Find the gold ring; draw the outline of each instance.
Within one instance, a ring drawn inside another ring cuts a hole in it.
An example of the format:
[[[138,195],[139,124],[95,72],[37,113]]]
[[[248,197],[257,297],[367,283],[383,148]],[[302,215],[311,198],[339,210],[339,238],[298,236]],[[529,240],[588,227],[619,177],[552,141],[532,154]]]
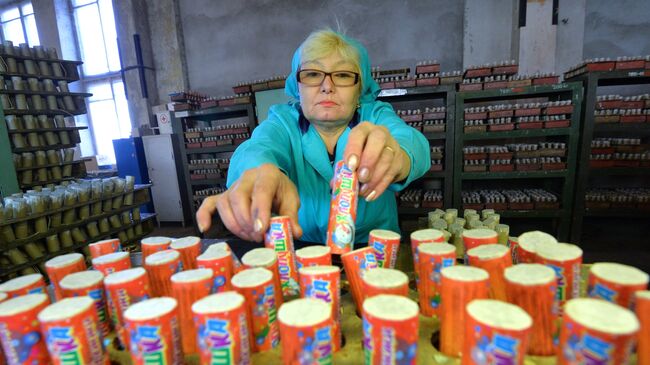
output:
[[[394,149],[389,146],[385,146],[385,150],[386,149],[393,153],[393,154],[395,153]]]

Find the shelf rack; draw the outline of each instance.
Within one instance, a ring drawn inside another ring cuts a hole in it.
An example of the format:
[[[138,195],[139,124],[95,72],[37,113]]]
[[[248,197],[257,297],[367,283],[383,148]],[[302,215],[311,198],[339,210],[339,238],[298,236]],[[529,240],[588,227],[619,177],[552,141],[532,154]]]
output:
[[[0,168],[3,172],[0,177],[0,196],[4,196],[37,186],[51,183],[55,184],[72,179],[85,176],[84,160],[79,160],[53,165],[42,166],[31,168],[14,168],[12,153],[18,153],[57,150],[75,147],[79,141],[79,130],[88,129],[82,126],[78,127],[61,126],[57,127],[10,130],[4,122],[6,116],[45,115],[49,117],[62,116],[74,116],[86,113],[86,104],[84,99],[93,95],[89,93],[68,91],[61,85],[63,91],[54,90],[46,92],[41,84],[39,91],[30,89],[27,79],[35,79],[39,81],[50,80],[54,83],[62,81],[73,82],[80,80],[78,67],[84,63],[82,61],[66,60],[55,58],[41,58],[34,55],[36,51],[32,49],[27,50],[15,47],[14,54],[8,54],[3,52],[0,56],[4,60],[12,59],[16,61],[17,70],[0,72],[0,77],[8,83],[13,82],[17,78],[21,78],[23,82],[23,90],[9,89],[0,89],[0,94],[3,98],[24,95],[28,99],[35,95],[43,96],[43,104],[47,108],[46,98],[54,96],[58,99],[68,97],[72,98],[75,110],[53,109],[37,109],[28,104],[28,109],[6,108],[0,107],[0,117],[3,121],[0,126]],[[13,148],[12,138],[19,134],[28,134],[35,133],[41,135],[49,132],[60,133],[67,133],[71,143],[51,145],[29,146],[18,148]],[[74,176],[63,176],[45,181],[28,183],[21,183],[17,172],[24,173],[29,170],[44,168],[49,168],[74,164]],[[26,66],[28,61],[33,62],[34,66],[33,72],[27,73],[30,69]],[[55,76],[55,68],[60,71],[59,76]],[[59,108],[63,105],[60,99],[57,103]],[[43,65],[48,67],[48,72],[44,71]],[[25,55],[26,50],[32,55]],[[17,72],[24,69],[26,72]]]
[[[213,147],[191,148],[187,148],[185,140],[185,134],[188,122],[190,123],[195,120],[208,121],[240,117],[248,117],[248,122],[249,132],[251,134],[256,125],[254,102],[253,103],[232,105],[198,110],[189,110],[172,112],[172,124],[173,132],[178,135],[179,141],[183,172],[183,176],[181,180],[183,192],[186,196],[190,206],[192,220],[196,228],[196,207],[199,202],[194,199],[194,192],[199,186],[212,187],[219,184],[225,187],[225,179],[218,179],[192,180],[190,176],[191,172],[189,161],[190,161],[190,155],[199,154],[207,154],[229,152],[233,152],[238,147],[235,145],[226,145]]]
[[[585,204],[585,194],[590,184],[590,178],[597,176],[612,175],[643,178],[647,186],[650,186],[650,168],[627,168],[623,167],[605,168],[591,168],[589,164],[589,158],[591,150],[591,142],[595,136],[614,135],[624,135],[638,137],[650,137],[650,123],[620,124],[622,123],[602,124],[595,123],[595,112],[599,87],[610,86],[637,86],[650,84],[650,70],[607,71],[589,72],[573,76],[567,80],[579,82],[584,89],[584,100],[582,114],[584,118],[580,132],[580,152],[576,182],[572,222],[571,238],[572,242],[581,242],[583,235],[583,225],[586,217],[626,218],[625,222],[634,217],[633,223],[650,217],[650,212],[632,209],[614,209],[602,210],[586,209]]]
[[[506,89],[460,92],[456,93],[456,105],[455,138],[453,154],[454,175],[453,180],[453,207],[462,209],[462,199],[461,195],[464,181],[527,179],[562,179],[560,195],[560,209],[550,210],[514,211],[508,210],[498,212],[502,217],[515,218],[531,218],[550,219],[554,220],[558,238],[565,240],[569,238],[572,208],[573,202],[572,197],[578,148],[578,135],[581,115],[582,93],[582,87],[580,83],[565,83],[561,84],[529,86]],[[489,140],[514,140],[523,138],[544,137],[563,136],[566,140],[567,145],[566,170],[558,171],[543,170],[531,171],[497,172],[463,172],[463,148],[467,142],[473,142]],[[542,98],[540,97],[571,99],[573,107],[570,126],[565,128],[545,129],[534,129],[472,133],[464,133],[464,111],[466,103],[509,101],[520,99]]]
[[[445,132],[429,133],[423,133],[429,141],[436,140],[444,140],[444,162],[443,171],[432,171],[428,172],[418,180],[442,179],[443,201],[443,206],[447,207],[451,205],[452,201],[453,157],[454,146],[455,110],[456,97],[455,85],[440,85],[438,86],[425,86],[401,89],[393,89],[383,90],[378,99],[389,103],[408,102],[414,102],[432,100],[441,100],[446,109],[446,115]],[[398,214],[405,216],[425,215],[434,208],[420,207],[416,208],[410,207],[398,207]]]

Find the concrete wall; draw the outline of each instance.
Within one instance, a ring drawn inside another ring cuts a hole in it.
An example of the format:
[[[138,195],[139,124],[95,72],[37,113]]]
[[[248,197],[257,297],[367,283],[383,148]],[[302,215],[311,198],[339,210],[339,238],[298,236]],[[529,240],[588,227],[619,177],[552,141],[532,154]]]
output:
[[[614,2],[607,0],[587,0],[584,35],[584,58],[591,58],[597,57],[646,55],[650,54],[650,0],[619,0]]]
[[[185,46],[189,84],[192,89],[215,95],[232,94],[231,86],[239,82],[264,78],[289,72],[291,56],[297,47],[312,30],[327,26],[337,29],[337,21],[347,29],[347,34],[359,39],[368,49],[373,64],[387,68],[393,66],[415,65],[418,60],[437,59],[442,63],[443,70],[453,70],[462,68],[463,50],[463,1],[451,0],[439,0],[423,1],[410,0],[377,2],[369,0],[350,1],[344,0],[331,1],[313,0],[294,1],[290,0],[258,0],[218,2],[207,0],[179,0],[181,20]]]
[[[147,4],[147,12],[151,41],[151,47],[153,51],[153,65],[156,70],[156,91],[158,102],[163,103],[167,101],[169,92],[184,90],[188,88],[186,60],[183,56],[184,52],[183,34],[180,19],[178,0],[145,0]]]
[[[513,39],[517,35],[513,31],[517,24],[514,12],[516,5],[515,0],[465,0],[464,9],[463,67],[488,63],[505,60],[516,59],[517,53],[513,51]]]

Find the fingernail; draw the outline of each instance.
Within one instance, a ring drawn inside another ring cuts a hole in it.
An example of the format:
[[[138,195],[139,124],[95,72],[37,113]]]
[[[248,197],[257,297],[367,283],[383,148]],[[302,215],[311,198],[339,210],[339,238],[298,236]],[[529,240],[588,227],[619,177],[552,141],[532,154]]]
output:
[[[363,168],[361,168],[359,172],[359,179],[365,181],[368,179],[369,175],[369,169],[365,167]]]
[[[365,200],[368,202],[372,201],[372,199],[373,201],[376,195],[377,194],[375,190],[374,190],[369,194],[368,195]]]
[[[368,186],[367,184],[363,184],[360,189],[360,193],[361,195],[365,194],[366,190],[367,192]]]
[[[204,228],[202,224],[200,223],[198,223],[198,228],[200,232],[200,233],[204,233]]]
[[[358,163],[358,157],[354,154],[350,156],[347,163],[348,166],[352,171],[356,170]]]
[[[261,232],[262,228],[263,228],[263,224],[261,220],[260,219],[256,219],[254,223],[254,228],[255,232]]]

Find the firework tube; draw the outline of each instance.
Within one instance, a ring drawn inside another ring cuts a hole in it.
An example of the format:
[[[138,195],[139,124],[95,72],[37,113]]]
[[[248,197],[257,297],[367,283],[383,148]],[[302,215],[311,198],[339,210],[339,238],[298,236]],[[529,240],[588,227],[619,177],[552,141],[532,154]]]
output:
[[[172,296],[171,281],[171,276],[176,273],[183,270],[179,252],[174,250],[166,250],[150,254],[145,260],[145,268],[149,277],[150,293],[152,297]]]
[[[484,228],[478,228],[474,229],[464,230],[462,234],[463,241],[465,253],[470,250],[481,245],[490,244],[494,244],[498,243],[498,235],[496,231],[490,229]]]
[[[93,299],[85,296],[70,298],[65,298],[44,308],[37,316],[41,326],[41,332],[47,345],[52,364],[62,365],[70,363],[71,359],[77,364],[109,364],[108,356],[104,352],[102,335],[99,329],[98,319]]]
[[[240,293],[229,291],[208,296],[196,302],[192,305],[195,326],[198,330],[197,335],[201,364],[217,365],[222,364],[247,365],[251,363],[251,356],[245,298]]]
[[[361,277],[362,281],[362,292],[364,301],[368,298],[381,294],[390,294],[408,296],[408,276],[399,270],[384,268],[376,268],[372,269],[366,270]]]
[[[171,243],[171,239],[167,237],[159,237],[148,237],[141,240],[142,261],[145,262],[146,258],[151,254],[169,249]]]
[[[282,356],[284,364],[299,364],[303,359],[309,358],[311,364],[328,364],[332,362],[334,330],[334,322],[332,318],[330,305],[320,300],[311,298],[303,298],[284,303],[278,313],[278,318],[282,342]]]
[[[537,245],[536,262],[547,266],[551,268],[556,272],[557,282],[556,300],[558,301],[561,315],[561,309],[566,301],[580,296],[580,285],[582,257],[582,250],[577,246],[571,244],[561,243],[547,245]]]
[[[306,298],[312,298],[322,300],[330,305],[335,328],[333,336],[334,352],[338,351],[342,346],[341,325],[340,272],[340,268],[329,265],[327,266],[315,266],[305,267],[299,270],[301,297]]]
[[[557,240],[549,234],[539,231],[530,231],[519,236],[516,242],[515,248],[513,251],[513,257],[515,257],[515,263],[532,263],[537,262],[535,258],[537,250],[537,246],[557,244]]]
[[[298,269],[311,266],[326,266],[332,264],[331,255],[331,248],[327,246],[310,246],[297,250],[296,251],[296,260]]]
[[[282,289],[281,286],[277,253],[273,250],[269,248],[257,248],[249,251],[242,257],[242,264],[247,268],[265,268],[272,272],[275,289],[277,308],[283,303]]]
[[[508,302],[517,305],[526,311],[533,318],[533,325],[531,331],[530,343],[528,354],[540,356],[553,356],[555,349],[553,341],[558,329],[556,321],[558,314],[555,297],[557,279],[552,269],[540,264],[519,264],[505,269],[504,275],[506,286],[506,294]]]
[[[42,293],[26,294],[12,298],[0,303],[0,338],[4,352],[4,356],[8,365],[37,364],[49,364],[50,361],[46,344],[40,332],[39,323],[37,319],[37,314],[50,304],[48,296]],[[15,344],[24,344],[19,347]]]
[[[361,313],[361,305],[363,300],[361,276],[362,276],[364,271],[378,267],[373,247],[364,247],[341,255],[341,259],[350,288],[355,305],[358,313]]]
[[[363,305],[363,336],[364,358],[366,364],[416,364],[419,323],[419,310],[417,304],[410,299],[400,296],[387,294],[382,294],[367,299]]]
[[[170,241],[170,248],[179,251],[184,270],[196,269],[197,265],[196,258],[200,255],[201,251],[201,238],[193,236],[189,236]]]
[[[130,256],[128,252],[116,252],[97,257],[92,259],[92,264],[94,269],[99,271],[103,274],[106,275],[131,268],[131,263]]]
[[[441,277],[440,272],[442,268],[453,266],[456,262],[456,247],[447,243],[425,243],[418,246],[418,260],[420,264],[420,269],[423,274],[420,278],[419,282],[418,291],[421,315],[430,316],[439,316],[440,300],[440,293]]]
[[[377,258],[378,264],[380,268],[395,268],[395,266],[399,249],[401,236],[397,233],[389,230],[376,229],[370,231],[369,236],[368,246],[372,247],[375,251],[375,255]]]
[[[88,246],[91,256],[93,259],[98,257],[112,253],[119,252],[121,251],[121,244],[119,239],[115,238],[111,239],[107,239],[88,244]]]
[[[414,263],[414,267],[417,278],[418,272],[418,262],[417,247],[422,244],[427,243],[435,243],[433,242],[441,243],[445,242],[444,232],[434,229],[424,229],[415,231],[410,235],[412,256]]]
[[[191,308],[193,303],[211,294],[213,273],[211,269],[197,269],[179,272],[171,276],[173,298],[178,302],[178,318],[180,322],[180,328],[182,335],[182,347],[185,355],[197,353],[196,328],[193,321],[193,317]]]
[[[487,271],[489,275],[490,298],[506,301],[505,282],[503,275],[505,269],[512,266],[512,259],[510,251],[508,247],[498,244],[485,244],[467,251],[468,262],[470,266],[481,268]]]
[[[630,355],[634,346],[639,328],[639,322],[633,312],[617,305],[603,300],[591,298],[577,298],[568,300],[564,308],[564,316],[561,328],[558,355],[558,364],[613,364],[620,365],[629,364]]]
[[[631,310],[632,306],[633,296],[635,292],[647,289],[649,279],[648,274],[634,267],[615,263],[595,263],[590,268],[588,280],[588,296],[594,298],[600,298],[620,305]]]
[[[463,340],[465,325],[465,306],[474,299],[488,299],[488,282],[489,274],[484,270],[479,268],[463,266],[452,266],[441,269],[441,284],[440,288],[441,294],[440,319],[440,349],[445,355],[457,357],[461,353],[463,346]]]
[[[249,324],[252,348],[253,352],[265,351],[277,347],[279,340],[279,329],[277,321],[277,306],[275,288],[273,281],[273,276],[272,272],[264,268],[253,268],[243,270],[239,273],[233,276],[232,281],[233,288],[246,298],[247,317]]]
[[[335,180],[331,198],[327,238],[326,244],[331,248],[333,254],[343,254],[351,251],[353,247],[355,235],[355,223],[357,214],[357,210],[359,183],[357,173],[352,171],[343,161],[338,161],[335,167],[334,176]]]
[[[87,270],[83,255],[78,253],[69,253],[71,254],[61,255],[49,260],[45,263],[46,272],[53,286],[56,300],[59,300],[63,298],[59,285],[59,281],[68,274]]]
[[[265,235],[265,247],[272,249],[276,252],[278,259],[278,267],[282,291],[285,297],[299,296],[299,291],[298,276],[295,251],[293,241],[290,218],[287,216],[277,216],[271,218],[269,228]]]
[[[484,299],[478,299],[470,302],[466,307],[466,314],[463,352],[461,364],[466,365],[486,363],[491,364],[505,364],[522,365],[528,348],[529,338],[532,322],[531,317],[522,309],[515,305],[496,300]]]
[[[8,280],[7,282],[0,284],[0,292],[8,294],[8,299],[23,295],[40,293],[45,294],[46,292],[46,285],[42,274],[29,274]]]
[[[129,336],[125,329],[124,315],[124,311],[133,304],[148,299],[150,291],[148,276],[146,272],[143,268],[133,268],[107,275],[104,280],[110,317],[117,334],[118,338],[124,347],[129,349]]]
[[[126,328],[130,336],[130,343],[131,357],[134,364],[141,365],[154,363],[161,364],[183,364],[183,357],[179,324],[177,303],[175,299],[167,297],[163,297],[145,300],[135,304],[128,308],[124,313]]]
[[[234,273],[233,258],[233,254],[226,242],[215,244],[209,246],[204,253],[197,257],[197,268],[207,268],[213,271],[213,284],[212,293],[219,293],[231,290],[231,286],[230,282],[231,278]]]
[[[106,307],[106,296],[103,283],[104,275],[98,271],[84,271],[70,274],[60,280],[60,285],[63,295],[68,298],[72,297],[87,296],[93,299],[103,337],[106,337],[109,333],[111,328]]]
[[[650,291],[645,290],[635,292],[635,311],[640,324],[640,330],[638,335],[637,358],[637,365],[650,365]]]

